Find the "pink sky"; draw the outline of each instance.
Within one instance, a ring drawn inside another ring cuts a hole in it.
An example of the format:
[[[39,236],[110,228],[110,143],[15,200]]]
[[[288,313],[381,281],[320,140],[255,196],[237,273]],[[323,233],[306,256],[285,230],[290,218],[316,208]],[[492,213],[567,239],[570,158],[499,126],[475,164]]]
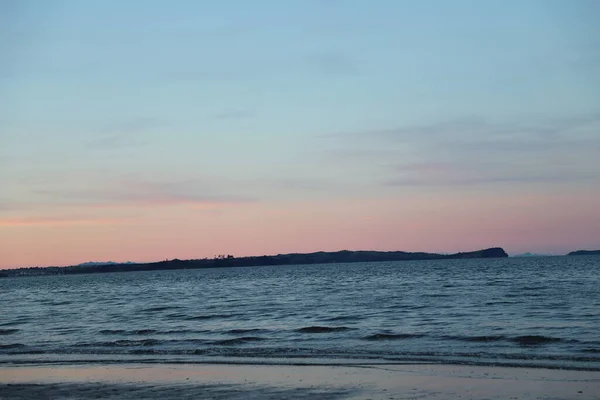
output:
[[[433,190],[421,191],[392,199],[376,199],[372,198],[326,201],[232,204],[213,204],[204,209],[184,204],[138,208],[134,205],[118,208],[68,210],[72,217],[48,217],[6,218],[0,219],[0,251],[3,269],[26,266],[71,265],[87,261],[154,261],[176,258],[184,259],[210,257],[219,254],[231,254],[238,256],[348,249],[456,252],[498,246],[513,254],[528,251],[560,254],[577,249],[597,247],[597,239],[600,235],[600,213],[595,212],[599,191],[592,189],[574,194],[565,193],[560,195],[515,193],[470,189],[441,192]],[[73,217],[87,213],[88,217]]]

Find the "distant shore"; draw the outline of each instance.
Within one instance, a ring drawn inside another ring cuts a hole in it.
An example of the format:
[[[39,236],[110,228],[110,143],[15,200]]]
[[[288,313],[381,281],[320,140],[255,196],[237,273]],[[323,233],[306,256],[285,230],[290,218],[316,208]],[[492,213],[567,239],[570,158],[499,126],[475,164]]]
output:
[[[224,255],[209,259],[180,260],[176,259],[150,263],[112,263],[104,265],[95,263],[63,267],[36,267],[7,270],[0,270],[0,277],[55,275],[118,272],[158,270],[191,269],[231,267],[238,267],[288,265],[324,264],[339,263],[370,262],[401,261],[428,260],[468,259],[477,258],[503,258],[509,256],[501,247],[495,247],[469,252],[464,252],[452,254],[444,254],[420,252],[388,251],[350,251],[346,250],[334,252],[297,253],[243,257],[234,257],[230,255]]]
[[[577,250],[579,251],[574,251],[567,254],[570,256],[589,255],[600,255],[600,250]]]
[[[195,398],[236,399],[256,398],[265,399],[299,399],[316,398],[339,399],[385,399],[424,398],[438,400],[464,398],[497,400],[515,398],[524,400],[546,398],[589,400],[598,398],[600,391],[600,372],[491,367],[416,364],[329,366],[182,364],[137,364],[133,365],[69,365],[0,367],[0,398],[5,400],[33,398],[128,398],[163,399]]]

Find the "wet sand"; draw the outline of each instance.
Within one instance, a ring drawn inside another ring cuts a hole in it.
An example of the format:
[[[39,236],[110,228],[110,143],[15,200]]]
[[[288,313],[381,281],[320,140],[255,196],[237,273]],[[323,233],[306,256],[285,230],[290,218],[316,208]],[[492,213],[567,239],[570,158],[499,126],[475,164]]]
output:
[[[87,399],[96,398],[119,399],[306,399],[457,399],[600,399],[600,371],[575,371],[516,368],[456,366],[452,365],[362,365],[340,366],[242,365],[220,364],[132,364],[128,365],[7,366],[0,367],[0,399]]]

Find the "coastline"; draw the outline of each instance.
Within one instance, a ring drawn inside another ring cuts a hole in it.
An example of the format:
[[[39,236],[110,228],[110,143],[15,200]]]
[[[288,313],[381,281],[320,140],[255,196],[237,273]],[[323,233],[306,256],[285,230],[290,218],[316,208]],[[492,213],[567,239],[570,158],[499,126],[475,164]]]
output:
[[[53,276],[98,273],[133,272],[148,271],[221,268],[234,267],[251,267],[332,264],[347,264],[365,262],[424,261],[466,259],[490,259],[507,258],[508,254],[500,246],[486,249],[450,254],[444,254],[420,252],[390,251],[355,251],[345,250],[329,252],[322,251],[310,253],[294,253],[271,255],[238,257],[221,255],[214,258],[194,259],[184,260],[176,259],[152,262],[136,263],[129,262],[121,263],[88,263],[59,267],[55,266],[37,267],[26,267],[11,269],[0,269],[0,278],[31,276]]]
[[[188,398],[243,399],[249,398],[266,399],[290,398],[295,399],[315,398],[342,399],[454,399],[458,398],[481,399],[596,399],[600,396],[600,371],[580,371],[552,369],[492,367],[432,364],[324,365],[179,364],[148,364],[20,365],[8,366],[0,366],[0,399],[57,398],[144,398],[149,399]]]

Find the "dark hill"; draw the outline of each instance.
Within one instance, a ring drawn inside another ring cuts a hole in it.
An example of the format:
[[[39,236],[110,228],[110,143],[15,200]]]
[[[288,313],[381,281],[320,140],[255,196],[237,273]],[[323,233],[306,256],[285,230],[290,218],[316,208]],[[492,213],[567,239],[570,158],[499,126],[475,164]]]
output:
[[[297,253],[246,257],[221,256],[211,259],[182,260],[176,259],[158,262],[134,264],[130,263],[97,265],[80,265],[65,267],[47,267],[25,268],[0,271],[0,277],[15,276],[45,275],[115,272],[160,270],[187,269],[281,265],[323,264],[334,263],[373,262],[393,261],[430,260],[486,258],[493,258],[508,257],[507,253],[501,248],[490,248],[488,249],[447,255],[433,253],[393,251],[388,252],[376,251],[350,251],[346,250],[334,252]]]
[[[567,254],[569,256],[588,255],[600,255],[600,250],[577,250],[579,251],[574,251]]]

